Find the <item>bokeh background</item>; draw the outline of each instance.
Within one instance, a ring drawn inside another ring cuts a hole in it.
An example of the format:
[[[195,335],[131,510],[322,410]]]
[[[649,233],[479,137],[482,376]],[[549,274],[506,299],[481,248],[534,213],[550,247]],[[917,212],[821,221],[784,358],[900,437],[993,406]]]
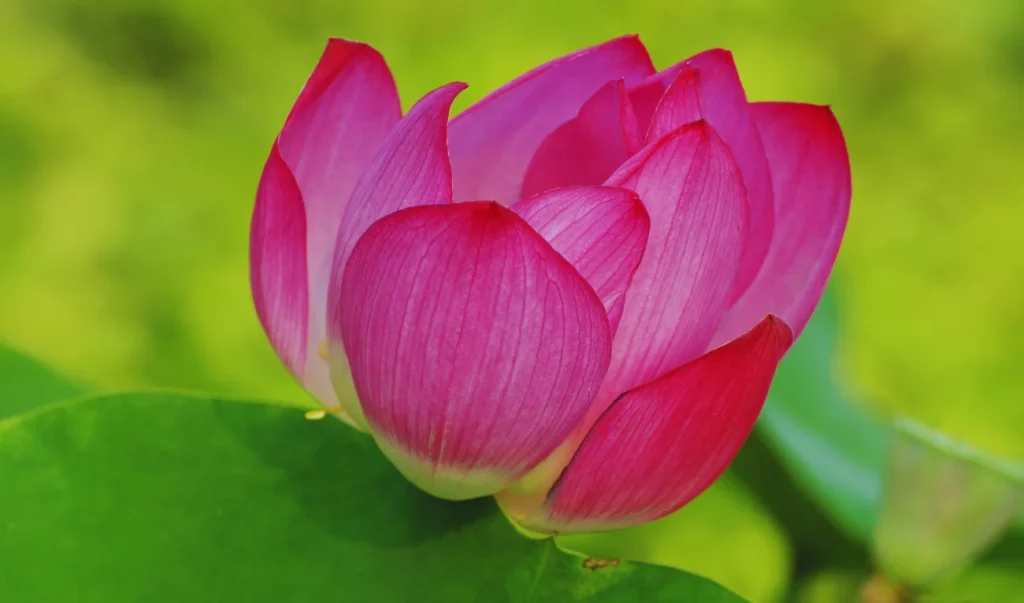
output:
[[[623,33],[639,32],[660,67],[715,45],[733,49],[750,98],[799,100],[832,105],[847,135],[854,175],[854,208],[836,272],[842,327],[842,375],[861,403],[886,413],[906,414],[1006,458],[1024,460],[1024,177],[1024,4],[1020,0],[865,2],[822,2],[811,0],[512,2],[384,0],[5,0],[0,3],[0,273],[0,338],[101,389],[165,386],[263,398],[303,399],[263,337],[248,297],[247,227],[259,173],[277,131],[329,35],[365,40],[382,50],[395,74],[406,108],[426,91],[455,79],[470,83],[455,110],[540,62]],[[695,504],[706,521],[688,535],[693,565],[757,601],[777,600],[786,591],[796,565],[787,534],[739,481],[730,477]]]

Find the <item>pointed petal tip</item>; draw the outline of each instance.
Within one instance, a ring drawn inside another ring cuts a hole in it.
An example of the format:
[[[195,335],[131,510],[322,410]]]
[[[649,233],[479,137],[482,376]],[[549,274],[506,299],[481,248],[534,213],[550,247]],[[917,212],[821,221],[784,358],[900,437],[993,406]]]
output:
[[[780,317],[774,314],[768,314],[755,329],[746,335],[746,337],[756,338],[765,336],[762,333],[767,330],[768,334],[767,339],[777,346],[783,349],[787,349],[792,345],[794,338],[794,334],[792,328]]]
[[[327,43],[313,71],[306,82],[291,110],[287,121],[291,121],[294,115],[318,100],[334,81],[359,55],[368,54],[373,55],[366,58],[372,61],[379,61],[385,71],[390,75],[390,71],[382,54],[372,46],[366,43],[338,38],[329,38]],[[393,92],[397,99],[397,89]]]
[[[617,529],[652,521],[678,510],[708,488],[723,473],[749,435],[760,412],[777,366],[793,337],[787,324],[776,316],[768,315],[758,325],[735,340],[622,395],[600,418],[548,494],[542,508],[526,521],[534,529],[556,530],[564,533]]]

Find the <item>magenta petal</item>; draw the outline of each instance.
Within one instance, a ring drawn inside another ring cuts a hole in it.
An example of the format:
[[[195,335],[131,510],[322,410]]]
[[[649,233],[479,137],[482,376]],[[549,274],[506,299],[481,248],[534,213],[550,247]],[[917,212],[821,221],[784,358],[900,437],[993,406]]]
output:
[[[646,206],[651,222],[649,241],[644,256],[627,291],[622,319],[613,342],[612,362],[591,417],[595,418],[616,396],[702,354],[724,314],[739,260],[747,225],[746,202],[739,170],[725,144],[704,121],[686,126],[642,150],[609,179],[608,184],[633,189]]]
[[[332,338],[342,337],[366,420],[384,452],[409,479],[428,492],[447,498],[468,498],[492,494],[517,479],[546,457],[565,437],[588,408],[609,360],[610,332],[601,302],[578,272],[518,216],[492,201],[407,208],[376,221],[356,244],[344,273],[344,293],[331,315]]]
[[[701,107],[703,116],[715,129],[730,148],[742,173],[749,204],[749,229],[732,297],[734,301],[751,283],[762,265],[773,236],[774,222],[774,205],[772,184],[766,155],[731,52],[715,48],[687,59],[686,64],[700,72]]]
[[[338,226],[354,185],[387,134],[402,115],[394,80],[382,56],[369,45],[332,38],[293,107],[278,140],[281,156],[295,177],[305,205],[306,233],[306,277],[309,288],[309,320],[305,368],[296,372],[307,388],[326,405],[335,406],[335,394],[327,374],[326,364],[318,352],[325,336],[324,320],[331,255]]]
[[[622,312],[626,290],[644,253],[650,228],[650,219],[642,203],[633,191],[619,188],[591,186],[562,188],[538,195],[516,204],[512,209],[569,261],[594,289],[604,305],[613,335],[617,327]]]
[[[553,60],[523,75],[488,95],[451,121],[451,153],[456,201],[491,199],[509,205],[521,198],[520,187],[530,160],[545,137],[561,124],[576,116],[583,103],[609,81],[621,79],[630,85],[653,73],[654,69],[646,50],[636,35],[620,38]]]
[[[306,219],[303,200],[293,176],[281,157],[276,143],[264,168],[259,185],[250,229],[250,277],[254,304],[261,323],[275,351],[294,376],[302,378],[306,359],[308,318],[308,294],[306,264]]]
[[[687,67],[682,69],[670,84],[661,98],[648,128],[646,139],[654,141],[672,132],[681,126],[701,119],[703,115],[700,100],[700,72],[693,68]]]
[[[432,91],[417,102],[387,137],[383,145],[357,183],[339,226],[334,251],[332,293],[337,292],[346,262],[359,237],[379,218],[405,207],[451,203],[452,197],[452,177],[448,154],[448,114],[455,97],[467,87],[464,83],[452,83]]]
[[[836,258],[848,218],[851,198],[851,176],[849,158],[840,127],[829,107],[793,103],[755,103],[752,108],[766,146],[772,172],[777,210],[776,232],[767,258],[757,279],[729,312],[714,339],[715,345],[727,341],[747,329],[766,313],[778,314],[799,335],[820,299]]]
[[[456,96],[467,87],[462,83],[452,83],[435,90],[418,101],[388,135],[380,149],[356,184],[338,229],[329,279],[328,312],[332,312],[346,292],[342,281],[346,264],[353,247],[369,226],[379,218],[402,208],[421,205],[447,204],[451,202],[451,170],[448,158],[447,125],[450,108]],[[330,358],[331,374],[337,391],[351,391],[351,383],[341,341],[332,341]],[[364,421],[356,399],[339,396],[339,403],[359,426]]]
[[[532,527],[563,532],[593,531],[620,528],[658,519],[682,507],[710,486],[722,474],[750,434],[767,395],[776,367],[793,339],[789,328],[779,319],[769,316],[744,336],[620,397],[600,418],[550,492],[540,517],[534,520]]]
[[[749,232],[744,243],[744,253],[730,301],[735,300],[752,282],[765,258],[772,237],[775,212],[770,175],[766,155],[731,53],[720,48],[701,53],[665,70],[629,90],[641,132],[650,122],[648,142],[655,140],[661,135],[695,119],[695,109],[713,127],[730,148],[741,170],[750,208]],[[692,94],[695,85],[698,98],[696,106]]]
[[[561,125],[545,138],[531,160],[522,184],[521,197],[526,198],[547,190],[571,185],[593,185],[602,183],[630,156],[638,150],[640,142],[636,121],[623,80],[616,80],[606,84],[584,103],[576,117]]]
[[[685,63],[678,63],[671,67],[650,76],[628,88],[628,95],[634,110],[639,133],[644,134],[648,131],[656,110],[668,87],[682,70],[686,68]]]

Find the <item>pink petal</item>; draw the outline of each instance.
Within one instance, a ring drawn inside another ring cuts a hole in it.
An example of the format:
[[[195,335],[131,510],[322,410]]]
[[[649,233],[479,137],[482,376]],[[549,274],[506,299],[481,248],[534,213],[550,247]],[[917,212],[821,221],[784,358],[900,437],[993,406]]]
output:
[[[684,61],[650,76],[628,88],[628,95],[632,104],[637,122],[638,131],[642,134],[647,134],[657,108],[668,87],[686,67]],[[650,141],[657,140],[651,136]]]
[[[623,79],[629,85],[653,73],[654,69],[646,50],[636,35],[620,38],[559,58],[534,69],[493,92],[458,116],[451,123],[451,153],[456,201],[491,199],[508,205],[521,198],[520,187],[529,162],[545,137],[561,124],[576,116],[583,103],[609,81]]]
[[[367,421],[383,451],[409,479],[431,494],[456,499],[490,495],[529,471],[562,441],[588,408],[609,360],[610,335],[605,313],[597,296],[573,267],[519,217],[495,203],[474,203],[408,208],[376,221],[355,246],[344,274],[345,293],[331,314],[332,338],[341,337],[350,359],[352,374]]]
[[[672,132],[681,126],[701,119],[703,115],[700,100],[700,71],[691,67],[684,67],[670,84],[661,99],[656,111],[652,116],[646,139],[654,141]]]
[[[529,163],[523,182],[521,194],[523,198],[551,189],[574,185],[599,184],[605,181],[625,160],[639,149],[640,141],[635,118],[623,80],[610,81],[584,103],[577,116],[558,127],[545,138]]]
[[[421,205],[449,204],[452,196],[451,170],[448,158],[447,125],[450,108],[456,96],[467,87],[462,83],[452,83],[432,91],[417,102],[388,135],[378,152],[356,184],[339,226],[333,256],[328,294],[328,312],[334,312],[337,305],[346,294],[342,281],[347,260],[359,238],[371,224],[381,217],[403,208]],[[350,372],[342,365],[344,358],[343,349],[339,341],[332,342],[331,367],[336,389],[340,391],[350,390]],[[358,425],[364,424],[357,400],[351,397],[339,399],[342,406]]]
[[[644,253],[650,227],[650,220],[644,206],[635,193],[626,189],[594,186],[562,188],[538,195],[516,204],[512,209],[569,261],[594,289],[604,305],[613,335],[621,316],[626,290]]]
[[[612,362],[594,408],[590,411],[585,430],[618,395],[700,355],[706,348],[724,312],[739,260],[747,224],[746,203],[740,173],[726,145],[706,122],[696,122],[645,148],[610,178],[608,184],[632,189],[640,196],[650,214],[651,230],[645,254],[627,292],[622,319],[613,341]]]
[[[250,229],[250,277],[254,304],[261,323],[275,351],[293,375],[301,378],[305,364],[308,320],[308,297],[306,263],[306,220],[303,200],[293,176],[283,160],[275,142],[260,180]]]
[[[790,329],[779,319],[769,316],[744,336],[624,395],[601,417],[551,491],[541,515],[531,527],[562,532],[594,531],[620,528],[658,519],[682,507],[710,486],[722,474],[750,434],[767,395],[776,367],[792,340]]]
[[[658,134],[670,131],[695,119],[693,99],[688,89],[696,82],[701,114],[729,146],[741,170],[750,208],[749,232],[744,243],[744,253],[730,301],[734,301],[752,282],[765,258],[772,238],[775,214],[771,179],[766,155],[731,53],[720,48],[699,54],[649,79],[630,91],[640,127],[644,127],[647,114],[651,115],[648,142],[656,140]],[[679,78],[685,79],[682,88],[660,98],[653,113],[648,113],[652,99],[656,97],[659,90],[672,90]],[[690,81],[696,75],[696,81]]]
[[[725,342],[746,330],[766,313],[776,314],[792,326],[794,333],[799,336],[820,299],[836,258],[848,218],[851,198],[851,178],[849,158],[840,127],[829,107],[793,103],[754,103],[752,108],[768,152],[777,203],[776,235],[762,269],[756,280],[729,312],[714,339],[715,345]]]
[[[369,45],[332,38],[292,109],[278,140],[281,156],[294,175],[305,203],[307,278],[309,289],[308,332],[305,368],[297,371],[305,386],[325,405],[336,406],[336,397],[328,376],[326,363],[318,352],[325,335],[324,320],[331,255],[338,226],[354,185],[387,134],[401,116],[401,109],[394,81],[382,56]]]
[[[409,112],[391,132],[369,166],[357,182],[340,223],[335,244],[332,274],[339,284],[348,257],[360,236],[378,219],[405,207],[451,203],[452,197],[452,177],[448,154],[448,116],[453,101],[467,86],[463,83],[451,83],[427,94],[411,108]]]

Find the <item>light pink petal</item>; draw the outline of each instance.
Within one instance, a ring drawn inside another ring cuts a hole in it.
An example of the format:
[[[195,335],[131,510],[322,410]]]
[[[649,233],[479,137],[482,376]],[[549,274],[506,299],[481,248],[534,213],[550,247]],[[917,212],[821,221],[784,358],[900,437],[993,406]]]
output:
[[[357,240],[374,221],[390,213],[406,207],[451,203],[452,197],[452,176],[448,153],[448,117],[451,105],[458,94],[467,88],[464,83],[452,83],[432,91],[418,101],[387,137],[383,145],[357,183],[338,228],[334,251],[333,276],[339,285],[346,261]]]
[[[650,219],[641,201],[632,191],[619,188],[591,186],[561,188],[538,195],[516,204],[512,209],[569,261],[594,289],[604,305],[613,335],[621,316],[626,290],[643,256],[650,228]]]
[[[848,219],[851,197],[851,174],[848,154],[839,124],[828,107],[794,103],[755,103],[752,108],[767,149],[773,178],[777,208],[776,234],[763,268],[753,284],[729,312],[714,339],[714,346],[725,342],[748,329],[767,313],[779,315],[799,335],[819,301],[835,261]]]
[[[492,494],[523,475],[544,458],[563,440],[588,408],[609,360],[610,332],[601,301],[577,271],[519,217],[492,201],[418,207],[398,211],[374,223],[354,248],[344,275],[345,294],[331,315],[332,342],[340,335],[350,360],[353,379],[369,425],[383,451],[409,479],[428,492],[445,498],[462,499]]]
[[[456,96],[467,87],[462,83],[452,83],[432,91],[417,102],[388,135],[374,158],[357,182],[338,229],[329,279],[328,313],[332,312],[345,294],[342,281],[347,260],[358,239],[375,220],[402,208],[423,205],[447,204],[451,202],[451,170],[448,158],[447,125],[450,108]],[[351,391],[351,376],[344,364],[343,350],[339,340],[331,349],[330,368],[337,392]],[[356,424],[362,426],[363,420],[358,401],[351,396],[339,396],[339,402]]]
[[[250,229],[250,273],[252,294],[259,319],[275,351],[294,376],[301,377],[305,363],[308,318],[308,295],[306,267],[306,222],[303,200],[293,176],[280,156],[276,143],[264,168],[259,185]]]
[[[642,151],[610,178],[608,184],[635,190],[650,213],[651,229],[646,251],[627,291],[622,318],[613,343],[612,362],[595,404],[574,436],[579,437],[620,393],[649,381],[703,353],[727,308],[727,300],[736,272],[747,224],[746,201],[738,168],[724,143],[704,121],[685,126]]]
[[[508,205],[520,199],[520,189],[528,164],[544,138],[558,126],[576,116],[583,103],[609,81],[623,79],[630,85],[652,74],[654,70],[646,50],[637,36],[627,36],[585,49],[542,65],[493,92],[458,116],[451,123],[451,153],[456,201],[483,199],[495,200]]]
[[[307,278],[309,288],[308,333],[305,367],[296,372],[304,384],[320,401],[329,406],[336,406],[335,394],[328,376],[326,363],[318,352],[326,334],[324,322],[331,255],[338,226],[354,185],[387,134],[402,115],[395,83],[382,56],[369,45],[332,38],[293,107],[278,140],[281,156],[290,168],[305,202]]]
[[[750,208],[749,232],[744,243],[744,253],[730,301],[734,301],[751,283],[763,262],[772,238],[775,214],[771,179],[766,155],[731,53],[719,48],[698,54],[646,80],[630,91],[640,128],[647,124],[647,115],[651,115],[648,142],[656,140],[658,136],[693,120],[695,108],[689,90],[693,83],[697,84],[701,117],[710,124],[730,148],[741,170]],[[679,78],[685,79],[683,89],[658,97],[659,91],[672,90]],[[658,98],[655,111],[649,113],[654,98]]]
[[[577,116],[558,127],[545,138],[529,163],[522,185],[521,196],[526,198],[547,190],[572,185],[591,185],[603,183],[625,160],[639,149],[640,139],[635,118],[623,80],[610,81],[584,103]]]
[[[539,519],[533,521],[535,527],[562,532],[594,531],[620,528],[658,519],[682,507],[710,486],[722,474],[750,434],[767,395],[776,367],[793,339],[789,328],[779,319],[769,316],[746,335],[624,395],[600,418],[550,492]]]

